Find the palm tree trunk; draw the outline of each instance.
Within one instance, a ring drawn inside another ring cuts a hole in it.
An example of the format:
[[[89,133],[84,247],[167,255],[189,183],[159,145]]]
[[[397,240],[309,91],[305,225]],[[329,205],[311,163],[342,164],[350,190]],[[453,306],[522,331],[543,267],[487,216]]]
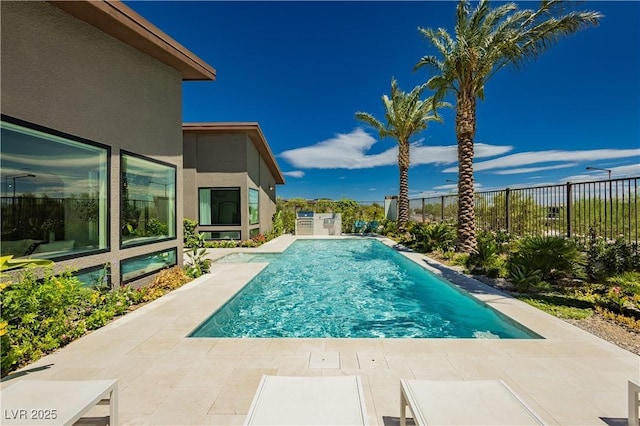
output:
[[[475,231],[474,188],[473,162],[474,154],[474,139],[476,128],[476,100],[474,96],[461,91],[458,95],[456,111],[456,129],[458,148],[458,158],[459,170],[458,179],[457,252],[470,253],[476,250],[477,246]]]
[[[399,146],[398,161],[400,186],[398,204],[398,226],[400,230],[404,229],[409,219],[408,179],[408,172],[410,161],[410,149],[408,141],[400,141]]]

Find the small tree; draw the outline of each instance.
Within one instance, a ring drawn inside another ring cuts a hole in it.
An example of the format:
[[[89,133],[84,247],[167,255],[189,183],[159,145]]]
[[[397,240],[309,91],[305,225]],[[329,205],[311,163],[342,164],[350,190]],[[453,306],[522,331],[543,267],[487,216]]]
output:
[[[426,85],[421,85],[414,88],[409,94],[400,90],[395,79],[391,80],[391,96],[383,95],[382,99],[385,109],[386,125],[367,112],[356,112],[356,118],[372,126],[379,134],[380,138],[391,137],[397,140],[398,146],[398,164],[400,176],[399,181],[398,216],[398,224],[401,229],[405,227],[409,219],[408,176],[408,171],[410,164],[410,140],[413,136],[426,129],[429,121],[441,121],[433,112],[438,108],[448,105],[441,102],[435,102],[430,98],[426,100],[421,99],[422,94],[426,88]]]

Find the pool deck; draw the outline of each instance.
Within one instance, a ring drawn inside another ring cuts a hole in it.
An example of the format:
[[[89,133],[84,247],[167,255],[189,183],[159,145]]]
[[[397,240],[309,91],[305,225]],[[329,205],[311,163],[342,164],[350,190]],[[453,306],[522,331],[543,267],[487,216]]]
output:
[[[23,380],[80,380],[117,379],[119,388],[119,415],[121,424],[219,425],[242,424],[262,374],[307,376],[360,375],[371,425],[396,424],[400,411],[400,379],[472,380],[485,379],[503,379],[547,424],[576,425],[623,425],[627,418],[627,380],[640,378],[640,357],[487,286],[438,264],[417,253],[403,253],[470,292],[478,298],[544,337],[530,340],[488,339],[273,339],[187,338],[188,334],[259,272],[266,264],[213,264],[210,273],[159,299],[140,308],[3,379],[2,389]],[[212,249],[209,255],[216,258],[233,251],[280,252],[296,239],[292,236],[283,236],[255,249]],[[107,415],[107,407],[97,407],[90,414],[97,417]]]

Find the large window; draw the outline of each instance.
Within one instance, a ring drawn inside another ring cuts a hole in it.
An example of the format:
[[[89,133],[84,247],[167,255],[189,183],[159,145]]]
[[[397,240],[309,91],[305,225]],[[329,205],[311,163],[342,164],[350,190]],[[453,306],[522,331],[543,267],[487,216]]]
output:
[[[176,170],[174,166],[127,153],[121,153],[121,207],[120,218],[122,246],[127,246],[150,243],[165,239],[176,238],[176,199],[175,195],[176,181]]]
[[[175,249],[172,249],[164,251],[156,252],[145,255],[139,256],[121,261],[120,265],[121,273],[121,283],[127,283],[153,274],[163,269],[176,265],[177,254]]]
[[[259,192],[257,189],[249,188],[249,215],[250,225],[254,225],[259,223]]]
[[[3,116],[1,124],[1,155],[0,160],[1,182],[1,255],[8,255],[55,259],[78,256],[109,249],[108,226],[108,212],[109,148],[86,140]]]
[[[241,225],[240,208],[240,188],[199,188],[199,225]]]
[[[241,240],[241,231],[203,231],[204,236],[205,240]]]

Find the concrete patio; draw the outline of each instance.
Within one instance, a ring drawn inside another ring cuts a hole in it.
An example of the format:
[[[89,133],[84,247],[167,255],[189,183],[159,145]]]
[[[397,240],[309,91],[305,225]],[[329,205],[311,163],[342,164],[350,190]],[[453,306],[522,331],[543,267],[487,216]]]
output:
[[[3,389],[21,380],[86,380],[114,378],[118,380],[120,422],[124,424],[242,424],[262,374],[314,376],[361,375],[371,425],[394,424],[400,413],[400,378],[457,380],[502,379],[549,424],[574,425],[627,424],[627,380],[640,378],[640,357],[482,284],[429,261],[417,253],[403,252],[407,256],[449,279],[488,304],[544,337],[530,340],[470,339],[266,339],[187,338],[189,333],[264,268],[267,264],[213,264],[210,273],[76,341],[64,348],[6,377],[2,383]],[[291,236],[283,236],[251,251],[280,252],[296,239]],[[210,250],[212,257],[219,257],[236,249]],[[106,407],[97,407],[90,413],[94,416],[105,416]]]

